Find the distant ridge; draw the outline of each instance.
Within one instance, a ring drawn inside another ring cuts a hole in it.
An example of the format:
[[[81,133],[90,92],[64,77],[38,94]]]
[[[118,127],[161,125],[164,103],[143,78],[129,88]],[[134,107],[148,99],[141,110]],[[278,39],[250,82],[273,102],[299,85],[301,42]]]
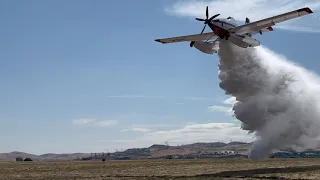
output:
[[[164,156],[173,155],[182,155],[202,153],[211,153],[219,151],[225,151],[227,150],[232,151],[236,151],[241,154],[247,154],[248,150],[252,143],[238,142],[233,142],[227,143],[219,142],[205,143],[199,142],[197,143],[189,144],[177,146],[171,146],[165,145],[155,144],[147,148],[136,148],[128,149],[122,152],[108,153],[104,153],[111,157],[126,157],[132,159],[156,158]],[[60,154],[48,153],[40,155],[36,155],[23,152],[13,151],[15,152],[4,153],[0,153],[0,160],[10,160],[12,161],[19,157],[26,158],[30,158],[37,161],[65,160],[72,160],[90,157],[92,153],[77,153],[65,154],[67,153]]]
[[[50,160],[68,160],[81,159],[81,158],[90,156],[90,154],[86,153],[81,153],[63,154],[55,154],[51,153],[39,155],[29,154],[30,153],[21,152],[13,151],[15,152],[4,153],[0,153],[0,160],[10,160],[10,161],[14,160],[19,157],[24,158],[30,158],[33,160],[39,161]]]
[[[155,144],[147,148],[134,148],[128,149],[124,151],[111,153],[79,153],[65,154],[67,153],[60,154],[48,153],[40,155],[29,154],[24,152],[20,152],[16,151],[8,153],[0,153],[0,160],[7,160],[14,161],[17,157],[26,158],[30,158],[35,161],[48,161],[71,160],[90,160],[95,159],[99,160],[104,159],[110,160],[133,159],[148,159],[169,158],[179,156],[178,158],[202,158],[225,157],[247,157],[248,152],[253,142],[248,143],[244,142],[239,142],[235,141],[229,143],[217,142],[205,143],[201,142],[190,144],[174,146]],[[296,152],[292,149],[282,149],[277,152],[292,152]],[[320,150],[319,152],[319,158],[320,156]]]

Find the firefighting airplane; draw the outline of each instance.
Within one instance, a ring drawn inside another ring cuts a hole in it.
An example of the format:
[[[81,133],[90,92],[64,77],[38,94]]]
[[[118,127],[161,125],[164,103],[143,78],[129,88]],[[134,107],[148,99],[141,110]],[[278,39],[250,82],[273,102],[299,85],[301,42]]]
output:
[[[172,37],[163,39],[157,39],[154,41],[160,42],[164,44],[169,43],[174,43],[178,42],[191,41],[190,46],[191,47],[195,46],[199,50],[204,53],[210,54],[217,53],[219,48],[219,39],[223,39],[227,40],[240,47],[245,48],[259,46],[260,42],[251,36],[260,33],[261,35],[265,32],[273,31],[272,26],[278,23],[288,20],[296,18],[309,14],[313,13],[311,9],[307,7],[275,16],[264,19],[257,21],[251,22],[247,17],[244,25],[238,26],[234,18],[232,17],[218,19],[214,19],[221,14],[214,15],[209,20],[208,5],[206,8],[206,19],[195,18],[199,21],[204,21],[205,26],[200,34],[196,34],[176,37]],[[207,23],[213,32],[203,33],[207,25]],[[212,39],[217,39],[214,41],[209,41]]]

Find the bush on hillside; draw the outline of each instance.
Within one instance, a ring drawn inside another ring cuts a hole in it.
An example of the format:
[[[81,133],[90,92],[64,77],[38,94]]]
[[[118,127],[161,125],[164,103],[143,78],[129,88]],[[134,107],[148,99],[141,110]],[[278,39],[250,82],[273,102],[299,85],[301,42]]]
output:
[[[17,156],[16,161],[23,161],[23,158],[22,157],[18,157]]]
[[[30,158],[25,158],[24,161],[34,161]]]

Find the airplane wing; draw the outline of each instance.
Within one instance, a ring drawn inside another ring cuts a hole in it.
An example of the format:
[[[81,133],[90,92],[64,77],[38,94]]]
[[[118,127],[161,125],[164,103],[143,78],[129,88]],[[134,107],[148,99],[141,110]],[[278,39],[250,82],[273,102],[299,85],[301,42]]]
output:
[[[270,26],[270,27],[265,28],[255,31],[251,31],[250,34],[253,35],[260,33],[261,30],[261,33],[273,31],[275,30]]]
[[[259,32],[259,30],[269,27],[281,22],[299,17],[305,15],[313,13],[312,10],[307,7],[305,8],[303,8],[293,11],[282,14],[268,18],[253,22],[236,27],[229,30],[232,33],[242,34],[254,32]]]
[[[193,41],[206,40],[214,38],[218,38],[217,37],[213,32],[208,32],[210,33],[196,34],[183,36],[173,37],[161,39],[156,39],[155,41],[165,44],[168,43],[174,43],[188,41]]]

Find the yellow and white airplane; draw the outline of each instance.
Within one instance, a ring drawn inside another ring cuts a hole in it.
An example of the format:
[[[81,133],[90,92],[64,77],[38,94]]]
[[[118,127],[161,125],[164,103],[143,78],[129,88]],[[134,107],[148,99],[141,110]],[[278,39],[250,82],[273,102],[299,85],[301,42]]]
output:
[[[217,53],[219,48],[219,39],[225,39],[240,47],[244,48],[251,47],[259,46],[260,42],[256,39],[251,36],[260,33],[261,35],[265,32],[273,31],[272,26],[278,23],[288,20],[296,18],[309,14],[313,13],[311,9],[307,7],[296,10],[275,16],[264,19],[258,21],[252,22],[247,18],[244,25],[238,26],[234,18],[233,17],[214,19],[221,14],[216,14],[209,19],[208,7],[207,5],[206,12],[206,19],[195,18],[199,21],[204,21],[205,26],[200,34],[196,34],[183,36],[173,37],[161,39],[156,39],[155,41],[163,43],[163,44],[180,42],[191,41],[190,47],[195,47],[199,50],[204,53],[210,54]],[[207,25],[210,27],[213,32],[203,33]],[[209,41],[213,39],[217,39],[213,41]]]

